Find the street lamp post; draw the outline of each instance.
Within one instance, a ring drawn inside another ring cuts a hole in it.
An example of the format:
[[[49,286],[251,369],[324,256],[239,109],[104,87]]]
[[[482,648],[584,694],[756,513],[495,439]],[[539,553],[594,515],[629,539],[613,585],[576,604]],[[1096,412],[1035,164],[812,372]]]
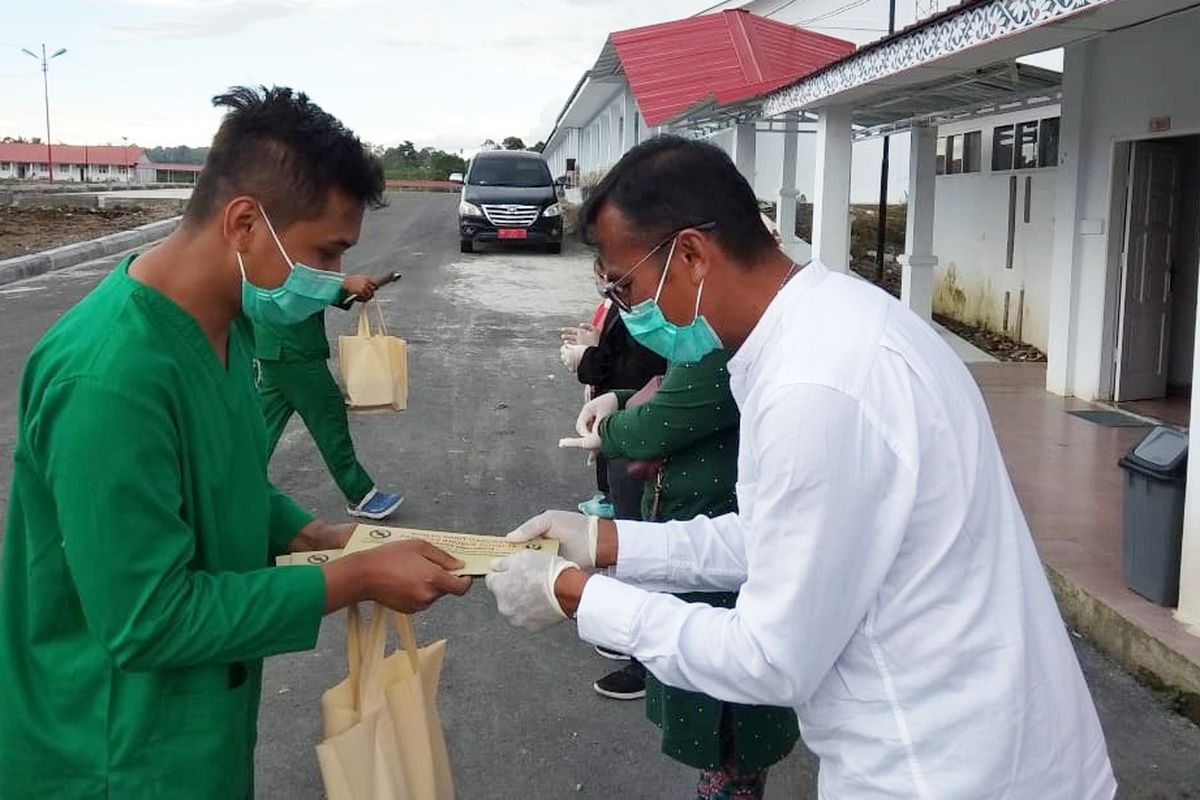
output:
[[[122,135],[123,145],[123,163],[126,170],[126,182],[128,186],[130,183],[130,166],[128,160],[128,137]]]
[[[52,54],[47,56],[44,42],[41,46],[41,56],[27,49],[22,48],[23,52],[32,57],[41,61],[44,80],[44,91],[47,137],[47,149],[49,176],[49,182],[53,184],[53,167],[48,94],[48,65],[49,61],[67,52],[66,48],[61,48]]]

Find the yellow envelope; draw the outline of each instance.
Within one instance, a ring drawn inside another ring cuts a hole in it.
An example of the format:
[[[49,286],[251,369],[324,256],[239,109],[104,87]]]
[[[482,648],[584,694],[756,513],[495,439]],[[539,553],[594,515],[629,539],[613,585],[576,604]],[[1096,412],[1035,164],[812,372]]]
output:
[[[347,554],[372,548],[390,542],[408,539],[422,539],[444,550],[464,562],[465,566],[455,573],[460,575],[479,576],[490,574],[492,559],[507,556],[524,549],[537,550],[557,555],[560,544],[558,540],[541,538],[523,543],[513,543],[499,536],[466,534],[371,525],[358,525],[343,552]]]

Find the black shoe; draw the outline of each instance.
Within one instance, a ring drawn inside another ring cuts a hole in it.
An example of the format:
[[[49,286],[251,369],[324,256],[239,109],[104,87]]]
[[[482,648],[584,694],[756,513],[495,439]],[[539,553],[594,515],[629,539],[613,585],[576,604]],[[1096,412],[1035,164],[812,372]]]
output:
[[[593,648],[595,652],[602,657],[615,661],[630,661],[630,656],[620,652],[597,645]]]
[[[594,690],[602,696],[618,700],[636,700],[645,697],[645,668],[637,662],[632,662],[620,669],[611,673],[596,681],[593,685]]]

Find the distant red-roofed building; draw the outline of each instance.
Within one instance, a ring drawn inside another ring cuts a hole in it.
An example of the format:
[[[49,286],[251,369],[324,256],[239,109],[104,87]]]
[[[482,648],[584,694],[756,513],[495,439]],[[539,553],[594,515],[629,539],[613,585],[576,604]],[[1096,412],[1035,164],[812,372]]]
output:
[[[53,159],[53,181],[67,183],[193,183],[202,167],[198,165],[157,163],[149,160],[145,149],[135,145],[79,145],[55,144],[50,148]],[[24,143],[0,142],[0,180],[35,181],[49,181],[51,176],[47,147],[44,143]]]

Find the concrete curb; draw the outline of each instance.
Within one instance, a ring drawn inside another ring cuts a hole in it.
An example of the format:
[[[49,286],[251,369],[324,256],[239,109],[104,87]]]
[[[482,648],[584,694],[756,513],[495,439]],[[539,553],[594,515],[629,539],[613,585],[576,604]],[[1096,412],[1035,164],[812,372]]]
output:
[[[1068,624],[1095,644],[1131,674],[1152,687],[1172,693],[1179,711],[1200,724],[1200,667],[1087,592],[1054,568],[1044,565],[1059,606]]]
[[[67,245],[41,252],[0,261],[0,285],[6,284],[73,266],[88,261],[113,255],[165,237],[177,226],[181,216],[149,223],[130,230],[108,235],[84,242]]]

